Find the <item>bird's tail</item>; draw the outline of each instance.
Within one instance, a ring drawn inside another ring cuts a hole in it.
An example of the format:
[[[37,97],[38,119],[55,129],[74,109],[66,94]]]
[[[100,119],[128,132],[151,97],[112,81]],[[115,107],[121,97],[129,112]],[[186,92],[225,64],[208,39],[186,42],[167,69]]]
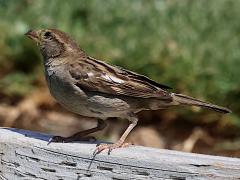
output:
[[[173,101],[174,102],[178,103],[179,104],[186,105],[190,105],[197,106],[210,109],[218,112],[225,113],[229,113],[232,111],[227,108],[215,105],[199,100],[185,95],[172,93]]]

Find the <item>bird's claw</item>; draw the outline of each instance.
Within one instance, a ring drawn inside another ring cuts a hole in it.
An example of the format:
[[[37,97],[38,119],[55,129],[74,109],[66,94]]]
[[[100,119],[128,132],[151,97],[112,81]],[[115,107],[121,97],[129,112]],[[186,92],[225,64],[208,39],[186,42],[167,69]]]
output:
[[[111,153],[113,149],[128,147],[129,146],[133,144],[131,143],[124,143],[120,141],[117,142],[113,144],[97,144],[96,147],[97,147],[93,153],[95,155],[100,153],[105,150],[108,150],[108,155],[110,155],[110,153]]]
[[[64,137],[58,136],[54,136],[50,138],[48,142],[48,145],[53,142],[58,143],[65,143],[66,138]]]

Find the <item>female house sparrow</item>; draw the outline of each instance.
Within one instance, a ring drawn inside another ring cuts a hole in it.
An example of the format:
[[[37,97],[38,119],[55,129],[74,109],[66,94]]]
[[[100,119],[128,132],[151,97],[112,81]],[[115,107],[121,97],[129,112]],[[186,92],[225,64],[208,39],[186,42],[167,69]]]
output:
[[[101,130],[106,126],[104,120],[110,117],[116,117],[128,119],[130,124],[119,140],[113,144],[100,144],[97,148],[97,152],[101,152],[105,149],[111,150],[117,148],[125,146],[124,142],[127,136],[136,125],[138,120],[136,113],[143,110],[153,110],[165,108],[172,106],[183,105],[191,105],[203,107],[224,113],[232,112],[229,109],[201,101],[185,95],[168,92],[169,87],[158,83],[146,77],[122,68],[110,65],[87,55],[83,50],[78,47],[77,43],[62,31],[55,29],[44,29],[35,31],[31,30],[26,33],[28,37],[37,42],[44,60],[45,74],[49,89],[53,97],[62,105],[69,110],[78,114],[89,117],[99,118],[97,127],[77,133],[70,137],[65,137],[55,136],[49,141],[54,142],[67,142],[72,141],[77,138],[88,139],[87,135],[94,132]]]

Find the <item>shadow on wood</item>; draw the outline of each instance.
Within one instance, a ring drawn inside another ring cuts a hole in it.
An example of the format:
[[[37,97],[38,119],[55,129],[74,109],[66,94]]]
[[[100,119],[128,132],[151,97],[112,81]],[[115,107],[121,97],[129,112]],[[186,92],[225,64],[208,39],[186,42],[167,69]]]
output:
[[[52,136],[35,132],[10,128],[0,128],[0,158],[1,162],[0,171],[0,179],[41,179],[45,180],[62,179],[112,179],[196,179],[240,179],[240,159],[224,157],[204,155],[166,150],[135,146],[114,150],[109,156],[106,151],[94,157],[92,156],[97,144],[84,142],[74,143],[53,143],[47,145],[48,139]]]

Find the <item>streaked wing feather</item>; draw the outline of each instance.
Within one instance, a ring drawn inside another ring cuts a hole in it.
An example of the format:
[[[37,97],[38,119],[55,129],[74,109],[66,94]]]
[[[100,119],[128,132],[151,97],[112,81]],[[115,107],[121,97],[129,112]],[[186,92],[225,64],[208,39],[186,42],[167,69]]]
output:
[[[143,75],[138,74],[134,72],[127,70],[121,67],[117,67],[123,72],[129,75],[130,76],[135,77],[133,78],[140,79],[146,81],[151,84],[162,89],[172,89],[172,88],[166,85],[161,84],[156,82],[157,81],[154,81],[147,77]]]
[[[162,99],[171,99],[171,97],[167,91],[160,88],[168,86],[161,85],[150,79],[144,76],[138,74],[124,69],[109,65],[103,62],[90,57],[80,58],[77,62],[70,64],[70,74],[75,80],[75,84],[81,88],[85,89],[89,91],[94,91],[108,94],[129,96],[136,97],[147,98],[156,97]]]

